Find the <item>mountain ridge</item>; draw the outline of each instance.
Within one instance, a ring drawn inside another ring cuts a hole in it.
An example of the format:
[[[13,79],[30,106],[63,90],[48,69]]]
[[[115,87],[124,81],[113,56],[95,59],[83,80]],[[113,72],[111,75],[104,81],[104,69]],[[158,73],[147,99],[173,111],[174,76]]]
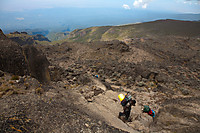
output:
[[[71,32],[68,36],[66,40],[70,42],[81,42],[102,41],[111,41],[116,39],[122,41],[126,40],[127,39],[139,37],[151,37],[156,35],[157,36],[167,36],[171,35],[180,36],[189,36],[187,37],[199,36],[200,32],[200,22],[198,21],[183,21],[177,20],[167,19],[165,20],[158,20],[149,22],[133,24],[116,26],[108,26],[92,27],[84,29],[77,29]]]

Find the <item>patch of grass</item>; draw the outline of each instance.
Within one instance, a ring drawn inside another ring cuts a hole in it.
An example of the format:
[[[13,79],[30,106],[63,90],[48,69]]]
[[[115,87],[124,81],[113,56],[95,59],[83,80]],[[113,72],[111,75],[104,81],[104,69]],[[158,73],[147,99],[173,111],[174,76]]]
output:
[[[44,92],[43,88],[39,87],[37,89],[36,87],[35,93],[40,95],[44,93]]]
[[[11,86],[3,85],[0,87],[0,97],[2,97],[4,95],[9,96],[15,94],[23,94],[24,92],[20,89],[15,86]]]

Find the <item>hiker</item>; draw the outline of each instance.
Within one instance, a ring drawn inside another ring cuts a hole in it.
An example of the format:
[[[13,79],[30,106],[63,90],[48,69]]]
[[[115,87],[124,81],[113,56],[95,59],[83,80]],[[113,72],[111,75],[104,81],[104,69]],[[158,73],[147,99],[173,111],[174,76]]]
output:
[[[141,111],[144,113],[148,113],[148,115],[150,115],[154,120],[155,114],[155,113],[148,105],[144,105],[144,109]]]
[[[121,102],[122,107],[123,105],[123,112],[119,112],[119,116],[118,117],[125,122],[126,121],[130,122],[132,120],[129,118],[131,110],[131,106],[135,106],[136,102],[135,100],[132,100],[132,98],[130,94],[128,92],[126,95],[120,94],[119,93],[118,97]]]

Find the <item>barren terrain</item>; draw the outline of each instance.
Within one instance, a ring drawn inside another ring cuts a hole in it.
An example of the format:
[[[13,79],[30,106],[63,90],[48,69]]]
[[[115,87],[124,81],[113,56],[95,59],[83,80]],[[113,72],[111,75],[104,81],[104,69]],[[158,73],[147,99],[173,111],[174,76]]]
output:
[[[89,42],[84,42],[80,43],[72,42],[65,42],[54,44],[49,43],[35,45],[38,51],[42,52],[46,57],[49,63],[48,69],[51,80],[42,80],[46,76],[40,76],[40,82],[37,78],[38,74],[34,77],[22,74],[16,77],[6,71],[6,69],[0,71],[0,113],[0,132],[99,132],[146,132],[177,132],[182,133],[186,132],[195,133],[200,132],[199,126],[200,122],[200,41],[199,36],[180,36],[170,35],[172,36],[136,37],[125,41]],[[117,97],[120,92],[124,94],[129,91],[137,102],[131,112],[131,122],[125,123],[118,118],[118,113],[123,110]],[[156,112],[156,116],[154,120],[146,114],[142,113],[142,109],[143,105],[148,105]],[[99,78],[94,77],[99,74]],[[1,40],[5,40],[2,36]]]

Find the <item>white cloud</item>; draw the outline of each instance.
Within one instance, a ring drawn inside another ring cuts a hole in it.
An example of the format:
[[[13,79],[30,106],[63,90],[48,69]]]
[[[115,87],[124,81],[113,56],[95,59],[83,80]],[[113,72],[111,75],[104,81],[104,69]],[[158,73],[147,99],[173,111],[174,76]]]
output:
[[[147,8],[147,4],[145,3],[143,6],[142,4],[142,8]]]
[[[130,9],[129,5],[125,4],[124,3],[122,7],[125,9],[129,10]]]
[[[187,0],[183,1],[184,4],[188,4],[193,5],[193,4],[198,5],[200,5],[200,0]]]
[[[24,20],[24,18],[22,17],[18,18],[15,19],[22,21],[20,20]]]
[[[153,0],[135,0],[133,4],[134,7],[137,8],[145,8],[143,9],[147,8],[147,7],[150,1],[151,2]]]

